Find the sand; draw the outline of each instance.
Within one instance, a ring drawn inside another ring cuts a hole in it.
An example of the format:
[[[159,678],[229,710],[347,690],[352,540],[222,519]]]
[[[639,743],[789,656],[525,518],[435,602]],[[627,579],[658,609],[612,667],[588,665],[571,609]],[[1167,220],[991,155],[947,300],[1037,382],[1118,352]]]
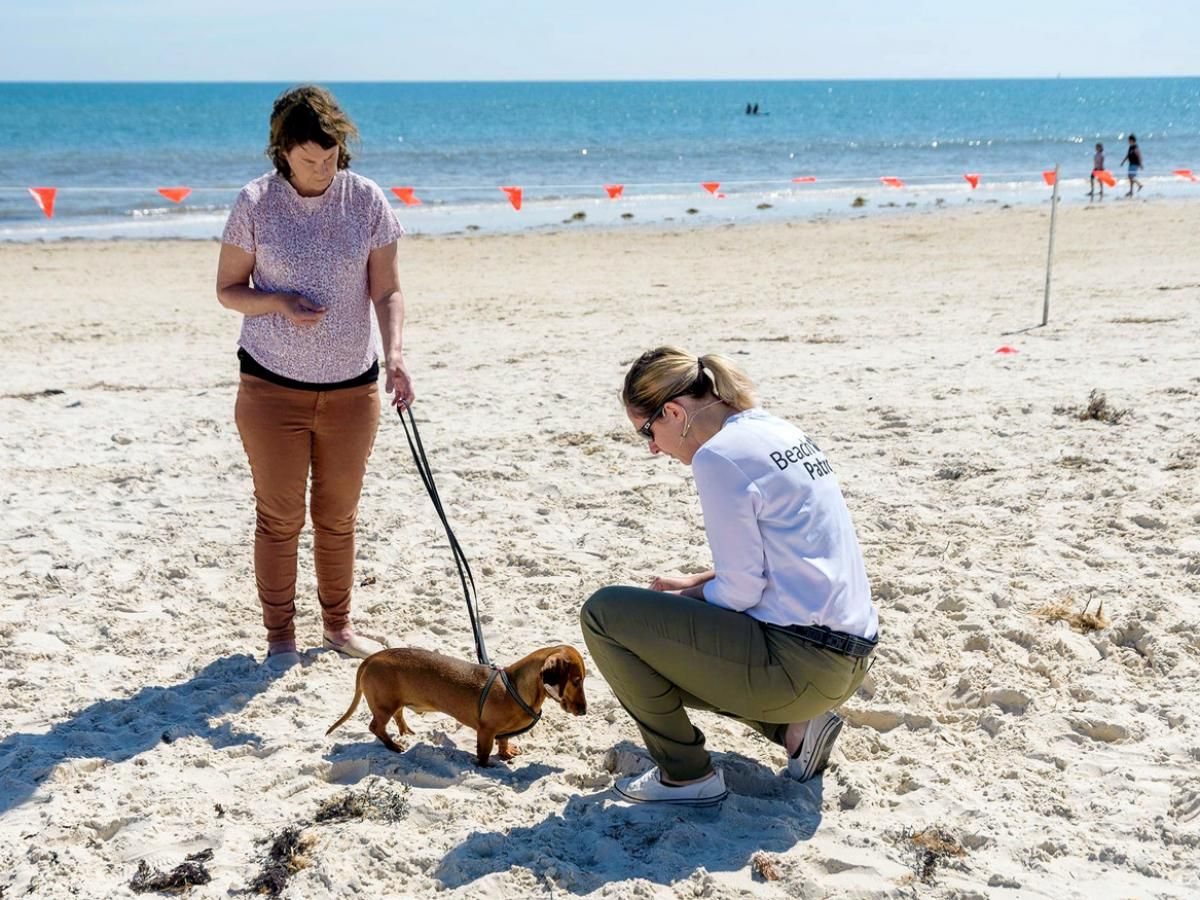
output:
[[[640,350],[665,340],[733,356],[758,379],[765,407],[802,425],[830,455],[858,527],[882,620],[882,647],[824,777],[803,786],[781,777],[783,752],[727,719],[696,715],[733,793],[718,810],[659,810],[616,805],[612,779],[647,765],[634,727],[593,672],[586,719],[549,708],[511,765],[473,766],[474,734],[441,715],[414,716],[408,752],[395,756],[371,738],[363,710],[330,738],[323,733],[348,705],[356,663],[320,650],[309,536],[303,537],[298,628],[305,664],[275,678],[260,664],[265,646],[253,587],[251,482],[233,421],[238,319],[214,300],[215,242],[0,245],[0,329],[4,358],[0,419],[0,896],[125,897],[140,862],[167,872],[195,853],[211,879],[188,896],[224,897],[260,879],[269,841],[293,826],[307,848],[283,890],[286,897],[1186,897],[1200,892],[1200,643],[1195,624],[1200,571],[1200,203],[1109,201],[1060,214],[1050,325],[1015,334],[1040,322],[1049,210],[993,207],[918,215],[662,233],[641,230],[406,240],[401,251],[421,430],[449,513],[478,577],[490,652],[503,663],[553,641],[581,644],[577,609],[597,586],[708,566],[700,512],[686,467],[648,454],[615,402],[623,368]],[[389,642],[472,656],[470,633],[448,550],[395,418],[383,420],[360,510],[357,624]],[[370,790],[372,816],[316,823],[322,805]],[[1038,612],[1098,610],[1109,624],[1087,633]],[[1079,419],[1093,389],[1105,394],[1107,419]]]

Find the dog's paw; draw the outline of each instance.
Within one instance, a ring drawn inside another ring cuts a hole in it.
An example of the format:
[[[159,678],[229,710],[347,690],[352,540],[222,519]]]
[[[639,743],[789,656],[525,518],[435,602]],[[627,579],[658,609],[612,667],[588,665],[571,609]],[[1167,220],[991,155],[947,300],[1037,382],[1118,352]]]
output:
[[[515,744],[510,743],[505,746],[499,747],[497,753],[498,758],[507,761],[512,759],[517,756],[522,754],[523,751]]]

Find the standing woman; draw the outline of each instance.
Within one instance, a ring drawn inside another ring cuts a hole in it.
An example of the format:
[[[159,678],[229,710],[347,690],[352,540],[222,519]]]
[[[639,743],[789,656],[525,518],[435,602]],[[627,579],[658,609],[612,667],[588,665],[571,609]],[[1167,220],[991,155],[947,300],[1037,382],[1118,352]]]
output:
[[[712,766],[703,734],[692,725],[684,708],[715,711],[741,720],[787,750],[789,774],[803,782],[823,770],[843,721],[833,710],[852,695],[864,678],[875,647],[878,622],[855,530],[826,454],[799,429],[757,408],[751,379],[726,358],[710,355],[698,358],[671,346],[642,353],[626,375],[622,397],[628,418],[654,454],[664,453],[693,468],[714,568],[696,576],[654,577],[649,589],[619,586],[605,587],[590,597],[580,612],[584,636],[595,663],[638,726],[657,766],[640,776],[618,780],[617,790],[631,801],[703,805],[719,802],[727,795],[722,774]]]
[[[234,414],[253,476],[256,503],[255,574],[272,666],[285,667],[299,662],[294,631],[298,541],[305,519],[305,494],[310,472],[315,571],[324,627],[323,647],[361,658],[384,648],[354,632],[350,623],[357,509],[365,470],[379,420],[378,362],[371,310],[373,306],[383,344],[386,387],[395,405],[412,403],[415,395],[403,357],[404,302],[399,283],[396,245],[403,232],[380,186],[349,171],[349,141],[359,137],[355,126],[326,89],[304,85],[285,92],[273,104],[267,153],[276,170],[247,184],[238,195],[223,234],[217,277],[217,295],[221,305],[244,315],[239,341],[240,383]]]

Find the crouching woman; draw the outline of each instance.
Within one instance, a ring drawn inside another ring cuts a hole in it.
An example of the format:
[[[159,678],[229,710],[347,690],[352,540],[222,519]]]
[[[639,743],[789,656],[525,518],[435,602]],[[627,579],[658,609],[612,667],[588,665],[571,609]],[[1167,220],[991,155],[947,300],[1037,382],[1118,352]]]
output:
[[[656,766],[644,774],[618,780],[617,791],[633,802],[697,805],[717,803],[727,795],[722,774],[713,767],[702,733],[689,720],[687,709],[703,709],[736,718],[786,749],[789,775],[803,782],[823,771],[843,722],[834,710],[855,692],[868,670],[876,643],[878,622],[857,537],[835,475],[823,451],[798,428],[757,408],[751,379],[723,356],[692,356],[671,346],[642,353],[626,374],[622,398],[628,418],[654,454],[663,453],[693,468],[714,568],[698,575],[655,577],[648,588],[608,586],[591,595],[581,610],[582,633],[595,663],[639,729]]]

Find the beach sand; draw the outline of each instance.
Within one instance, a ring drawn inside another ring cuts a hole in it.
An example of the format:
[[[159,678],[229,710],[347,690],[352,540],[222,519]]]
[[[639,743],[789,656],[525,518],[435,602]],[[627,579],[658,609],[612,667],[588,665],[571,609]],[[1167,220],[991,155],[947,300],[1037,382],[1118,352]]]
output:
[[[408,752],[395,756],[370,736],[364,707],[332,737],[323,734],[350,702],[356,663],[322,651],[308,532],[302,540],[298,630],[305,664],[273,679],[260,663],[265,647],[252,576],[252,485],[233,420],[238,319],[214,300],[215,242],[0,245],[0,333],[5,353],[0,415],[0,896],[125,897],[140,862],[166,872],[202,850],[211,880],[188,895],[217,898],[289,872],[263,868],[270,841],[294,826],[304,850],[285,897],[1195,897],[1200,889],[1200,646],[1195,620],[1200,569],[1200,203],[1108,203],[1060,213],[1050,325],[1015,335],[1040,321],[1049,209],[994,207],[908,216],[660,233],[641,230],[408,240],[401,246],[408,349],[424,439],[449,516],[476,572],[490,654],[503,663],[555,641],[582,645],[577,610],[596,587],[707,567],[710,561],[688,469],[647,453],[615,399],[625,367],[640,350],[667,341],[732,356],[759,381],[764,406],[803,427],[829,454],[858,527],[881,618],[882,644],[824,777],[802,786],[781,776],[783,752],[732,721],[696,714],[732,793],[718,810],[632,809],[614,803],[613,778],[646,765],[634,726],[593,671],[586,719],[549,707],[511,765],[473,766],[474,734],[441,715],[413,716]],[[360,629],[390,642],[472,657],[471,635],[450,554],[394,416],[383,419],[361,501],[355,610]],[[324,803],[369,790],[366,817],[315,822]],[[1038,611],[1098,611],[1110,624],[1086,633]],[[1093,389],[1105,394],[1107,418],[1079,418]]]

